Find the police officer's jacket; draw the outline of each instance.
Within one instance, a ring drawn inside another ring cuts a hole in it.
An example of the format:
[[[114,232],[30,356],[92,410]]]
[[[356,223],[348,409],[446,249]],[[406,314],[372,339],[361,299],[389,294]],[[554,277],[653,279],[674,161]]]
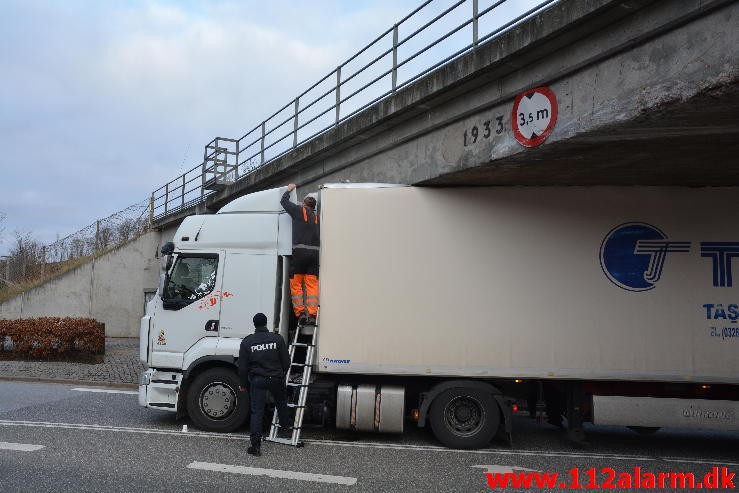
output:
[[[292,238],[293,248],[305,248],[317,251],[320,244],[320,229],[318,216],[314,210],[303,205],[296,205],[289,200],[290,193],[285,191],[280,202],[283,207],[293,220],[292,223]]]
[[[282,336],[268,331],[266,327],[255,328],[255,332],[242,340],[240,347],[238,364],[239,368],[240,386],[247,387],[249,375],[255,375],[275,377],[284,377],[290,365],[290,359],[286,344]]]

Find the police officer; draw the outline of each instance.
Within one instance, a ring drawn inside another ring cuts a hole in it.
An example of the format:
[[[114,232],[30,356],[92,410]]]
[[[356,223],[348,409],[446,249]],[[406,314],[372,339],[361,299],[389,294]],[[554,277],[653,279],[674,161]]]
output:
[[[289,354],[284,339],[278,334],[269,332],[267,328],[267,317],[262,313],[257,313],[253,318],[255,332],[242,340],[239,353],[240,392],[250,391],[251,403],[250,438],[251,444],[247,451],[250,455],[261,456],[262,425],[266,400],[267,390],[271,393],[276,403],[280,426],[286,428],[290,425],[285,387],[285,376],[290,364]]]

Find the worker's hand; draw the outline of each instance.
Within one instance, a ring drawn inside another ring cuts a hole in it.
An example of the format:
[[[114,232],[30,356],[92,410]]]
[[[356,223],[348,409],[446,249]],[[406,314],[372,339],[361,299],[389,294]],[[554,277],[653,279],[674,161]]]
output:
[[[296,187],[296,184],[292,183],[290,183],[287,187],[287,191],[289,192],[293,191]]]
[[[240,386],[239,389],[239,391],[243,393],[243,392],[247,392],[247,388],[242,386]]]

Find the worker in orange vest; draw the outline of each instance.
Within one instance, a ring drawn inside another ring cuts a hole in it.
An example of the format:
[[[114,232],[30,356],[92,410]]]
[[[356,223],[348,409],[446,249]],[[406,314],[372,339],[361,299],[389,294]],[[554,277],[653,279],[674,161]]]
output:
[[[316,210],[317,201],[312,195],[305,196],[302,206],[292,203],[289,198],[290,192],[296,188],[296,184],[290,183],[282,197],[280,203],[293,220],[292,233],[293,252],[290,268],[290,284],[293,308],[296,315],[304,325],[315,325],[318,307],[319,291],[318,282],[320,233],[319,216]]]

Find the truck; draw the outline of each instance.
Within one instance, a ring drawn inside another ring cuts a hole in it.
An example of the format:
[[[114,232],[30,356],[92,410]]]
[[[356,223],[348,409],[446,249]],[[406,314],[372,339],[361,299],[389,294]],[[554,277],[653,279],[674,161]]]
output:
[[[545,399],[550,420],[564,416],[570,437],[583,440],[583,424],[628,426],[646,434],[662,427],[737,430],[739,409],[739,293],[736,266],[739,255],[739,195],[733,187],[461,187],[439,188],[374,184],[331,184],[320,187],[320,304],[316,352],[304,417],[315,424],[366,432],[402,433],[406,426],[430,427],[443,446],[480,449],[497,437],[511,441],[514,409],[533,393]],[[201,429],[230,432],[243,425],[249,413],[248,394],[239,394],[237,368],[240,341],[253,331],[252,316],[259,311],[268,315],[269,327],[289,339],[297,324],[290,305],[291,220],[279,204],[285,188],[274,188],[238,197],[214,214],[187,216],[162,255],[163,272],[158,293],[148,304],[140,328],[140,359],[149,366],[140,379],[139,403],[145,407],[185,414]]]

